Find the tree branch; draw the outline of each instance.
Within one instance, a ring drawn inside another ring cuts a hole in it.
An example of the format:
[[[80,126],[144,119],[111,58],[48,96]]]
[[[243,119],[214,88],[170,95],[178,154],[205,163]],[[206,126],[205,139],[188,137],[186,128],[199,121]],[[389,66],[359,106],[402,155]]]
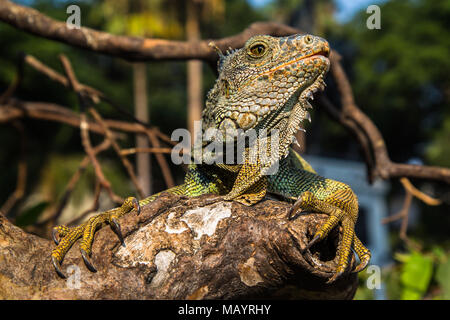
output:
[[[123,58],[130,61],[169,60],[175,60],[198,59],[210,61],[216,61],[217,53],[208,46],[209,41],[214,41],[217,46],[223,50],[233,47],[242,47],[246,40],[256,34],[270,34],[277,36],[292,34],[298,32],[294,28],[274,23],[255,23],[243,32],[237,35],[218,40],[207,40],[196,42],[191,42],[123,36],[114,35],[84,27],[77,29],[69,29],[65,22],[55,20],[31,8],[19,5],[7,0],[0,1],[0,20],[5,22],[19,29],[38,36],[61,42],[66,44],[96,52]]]
[[[44,102],[32,102],[22,101],[18,99],[9,99],[8,102],[0,107],[0,123],[7,123],[17,119],[29,118],[33,119],[57,122],[66,124],[75,127],[80,127],[81,120],[79,115],[68,108],[57,104]],[[147,130],[153,131],[160,139],[173,145],[175,142],[155,128],[147,128],[140,124],[117,120],[106,119],[104,120],[110,130],[146,135]],[[101,135],[105,135],[105,133],[101,126],[96,122],[91,120],[87,120],[88,126],[88,130]]]
[[[357,287],[357,275],[350,272],[333,284],[325,284],[337,264],[336,247],[340,237],[338,232],[332,232],[327,240],[314,246],[303,254],[303,249],[313,236],[317,226],[325,221],[327,216],[322,214],[303,215],[290,221],[286,217],[290,204],[269,200],[251,207],[232,202],[211,201],[215,196],[205,196],[189,199],[165,193],[152,203],[144,207],[140,215],[131,213],[120,219],[126,246],[122,247],[115,233],[109,227],[99,230],[94,241],[92,258],[99,272],[92,273],[84,266],[76,243],[65,259],[62,268],[69,268],[69,279],[63,280],[56,275],[50,260],[50,252],[54,245],[49,241],[24,232],[10,223],[0,214],[0,291],[0,298],[7,299],[216,299],[284,297],[312,299],[351,299]],[[70,276],[70,270],[79,270]]]
[[[450,169],[439,167],[404,164],[395,163],[391,161],[383,138],[381,133],[371,119],[359,109],[355,102],[350,82],[340,62],[340,55],[335,52],[330,56],[331,62],[331,72],[335,79],[340,95],[342,108],[339,113],[341,114],[341,123],[356,134],[364,148],[371,148],[366,152],[373,155],[373,160],[368,165],[368,167],[372,180],[377,177],[384,179],[406,177],[428,179],[442,181],[450,184]],[[369,144],[365,143],[362,138],[363,135],[367,137]]]

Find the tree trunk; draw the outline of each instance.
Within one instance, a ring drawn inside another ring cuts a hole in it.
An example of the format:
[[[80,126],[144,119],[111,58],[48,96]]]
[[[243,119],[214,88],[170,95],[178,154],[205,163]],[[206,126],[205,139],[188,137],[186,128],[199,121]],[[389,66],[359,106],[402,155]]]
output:
[[[147,91],[147,71],[145,63],[134,63],[133,66],[134,90],[135,112],[135,117],[144,122],[149,122]],[[136,153],[136,159],[137,175],[139,183],[143,191],[146,196],[152,194],[151,183],[152,180],[151,175],[151,170],[150,153]],[[147,137],[136,135],[136,148],[149,148],[149,143]]]
[[[187,62],[187,87],[188,109],[187,115],[188,129],[192,138],[192,143],[194,140],[194,121],[198,121],[201,120],[202,112],[202,64],[201,60],[191,60]],[[199,5],[192,0],[186,2],[187,9],[186,12],[186,34],[187,40],[193,42],[200,41],[201,37],[199,27],[198,6]]]
[[[126,246],[121,246],[117,236],[108,226],[97,232],[93,246],[92,261],[99,272],[93,273],[87,270],[82,260],[76,243],[64,259],[62,267],[68,278],[62,279],[58,277],[50,261],[50,253],[54,245],[51,241],[26,233],[9,222],[4,216],[0,216],[0,298],[5,299],[225,299],[248,298],[350,299],[357,288],[357,274],[349,273],[330,285],[326,283],[336,266],[336,247],[341,238],[338,229],[330,234],[327,240],[317,244],[305,252],[303,250],[319,224],[324,222],[327,216],[320,214],[307,214],[288,220],[286,215],[290,205],[284,202],[266,200],[250,208],[235,202],[223,202],[215,196],[207,195],[196,198],[187,198],[164,193],[152,203],[143,207],[139,217],[133,212],[120,219]]]

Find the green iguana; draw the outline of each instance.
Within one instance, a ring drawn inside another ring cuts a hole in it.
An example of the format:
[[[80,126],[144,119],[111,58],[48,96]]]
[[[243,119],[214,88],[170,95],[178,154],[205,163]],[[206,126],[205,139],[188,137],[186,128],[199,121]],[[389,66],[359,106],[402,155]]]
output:
[[[208,94],[202,119],[203,130],[214,128],[226,136],[231,131],[240,129],[244,131],[265,129],[269,134],[256,136],[256,143],[243,143],[243,161],[229,164],[221,162],[209,164],[205,162],[189,164],[184,184],[166,190],[166,192],[193,197],[209,193],[218,195],[229,201],[237,201],[246,205],[252,205],[262,200],[267,193],[277,194],[288,201],[295,201],[290,214],[300,209],[328,214],[329,218],[316,232],[308,247],[326,237],[331,230],[341,222],[343,230],[342,240],[338,249],[338,265],[335,273],[328,282],[333,281],[347,270],[350,252],[353,247],[361,262],[353,271],[357,273],[366,267],[370,259],[370,251],[363,245],[354,232],[354,228],[358,215],[358,200],[349,185],[319,176],[304,159],[289,146],[295,141],[294,135],[301,127],[302,120],[311,120],[308,111],[312,107],[308,101],[316,91],[324,89],[324,77],[329,69],[329,44],[322,38],[310,35],[294,35],[287,37],[275,37],[263,35],[250,38],[242,49],[228,51],[225,56],[217,48],[220,58],[218,64],[219,77]],[[157,194],[139,201],[132,197],[127,198],[122,206],[96,215],[80,225],[72,228],[60,226],[54,228],[53,238],[57,246],[52,252],[52,261],[58,274],[63,277],[60,266],[65,254],[77,240],[81,237],[80,251],[86,265],[92,271],[96,271],[89,259],[95,231],[107,222],[121,236],[118,218],[133,210],[139,212],[141,207],[156,199]],[[269,156],[263,161],[259,156],[263,150]],[[263,149],[255,148],[263,142]],[[235,147],[231,152],[238,153]],[[275,164],[276,170],[270,173]]]

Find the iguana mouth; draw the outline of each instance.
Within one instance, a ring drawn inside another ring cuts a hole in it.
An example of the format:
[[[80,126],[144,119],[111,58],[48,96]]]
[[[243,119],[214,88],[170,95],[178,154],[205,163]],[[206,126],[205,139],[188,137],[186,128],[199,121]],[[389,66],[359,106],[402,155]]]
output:
[[[311,56],[323,56],[327,58],[329,57],[330,53],[330,51],[328,47],[327,47],[323,49],[321,49],[317,52],[310,55]]]
[[[280,143],[280,152],[286,156],[286,153],[290,144],[294,143],[298,144],[295,135],[298,130],[307,131],[303,128],[302,124],[305,119],[311,122],[311,117],[308,110],[313,108],[309,101],[314,99],[314,94],[318,91],[323,91],[325,87],[324,77],[329,69],[329,59],[323,54],[320,52],[309,56],[309,58],[317,56],[320,56],[325,68],[318,73],[312,83],[306,86],[307,87],[300,86],[293,95],[290,100],[290,104],[288,104],[284,111],[285,119],[286,123],[281,130],[283,130],[283,135],[284,139]],[[328,52],[322,52],[326,54]]]
[[[300,104],[303,110],[312,109],[312,105],[310,103],[314,98],[314,94],[319,91],[324,91],[326,84],[325,86],[324,78],[329,69],[329,65],[330,63],[327,57],[328,53],[327,51],[321,51],[302,58],[302,60],[315,57],[321,57],[322,62],[325,67],[323,70],[316,75],[314,80],[309,84],[300,85],[296,91],[294,92],[286,103],[280,107],[277,113],[287,116],[292,112],[296,112],[296,105]],[[305,112],[305,119],[311,120],[308,112]]]
[[[264,118],[260,120],[254,128],[257,130],[263,128],[269,131],[275,128],[282,131],[281,137],[282,135],[285,139],[280,142],[283,146],[296,142],[295,138],[295,134],[298,130],[305,131],[302,125],[303,121],[307,120],[311,122],[311,117],[308,111],[312,106],[309,101],[314,99],[314,94],[318,91],[323,91],[325,87],[324,78],[329,68],[329,61],[326,56],[316,53],[305,58],[313,59],[317,56],[320,56],[325,67],[313,77],[315,79],[310,83],[305,83],[299,86],[296,90],[285,103]]]

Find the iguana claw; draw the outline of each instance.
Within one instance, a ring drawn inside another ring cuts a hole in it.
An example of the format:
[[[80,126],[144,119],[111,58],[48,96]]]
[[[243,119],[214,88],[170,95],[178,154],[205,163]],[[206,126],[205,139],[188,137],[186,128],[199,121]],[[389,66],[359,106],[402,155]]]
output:
[[[81,254],[85,264],[90,271],[93,272],[97,272],[97,270],[93,265],[89,258],[89,254],[83,249],[80,249]]]
[[[54,228],[53,227],[52,234],[52,238],[56,245],[60,244],[59,243],[59,239],[58,241],[57,236],[58,231]]]
[[[320,240],[320,236],[315,236],[306,246],[304,249],[304,251],[308,250],[309,249],[316,243]]]
[[[133,206],[135,210],[137,215],[139,215],[141,212],[141,208],[139,202],[136,198],[132,197],[131,200]],[[130,199],[129,197],[128,199]]]
[[[117,219],[113,218],[111,220],[111,227],[117,235],[118,236],[120,241],[123,247],[124,246],[125,248],[125,244],[121,230],[121,229],[120,225]],[[137,214],[139,214],[138,212]]]
[[[60,263],[55,256],[53,256],[51,257],[53,265],[57,273],[61,278],[65,279],[66,277],[62,271],[60,267]]]
[[[341,277],[344,273],[342,270],[341,272],[337,272],[330,278],[325,282],[328,284],[330,284],[334,282]]]
[[[58,245],[52,252],[52,262],[58,275],[63,278],[67,278],[66,277],[61,270],[61,264],[67,252],[78,239],[82,238],[80,249],[81,255],[88,269],[93,272],[97,271],[90,260],[91,249],[94,238],[95,231],[101,227],[105,223],[109,224],[117,235],[122,245],[124,245],[124,241],[120,226],[118,219],[125,214],[133,210],[134,209],[138,215],[141,210],[139,202],[135,197],[129,197],[124,202],[121,207],[104,212],[92,217],[81,225],[71,228],[64,226],[58,226],[53,229],[52,234],[52,239]]]

